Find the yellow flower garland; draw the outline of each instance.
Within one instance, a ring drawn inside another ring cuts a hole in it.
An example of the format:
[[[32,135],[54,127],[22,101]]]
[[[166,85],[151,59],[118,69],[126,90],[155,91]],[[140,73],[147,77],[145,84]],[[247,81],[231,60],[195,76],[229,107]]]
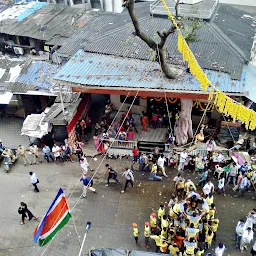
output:
[[[256,129],[256,113],[252,110],[251,110],[240,104],[234,101],[229,97],[222,92],[218,90],[217,89],[216,97],[215,95],[214,105],[217,106],[217,110],[227,116],[231,116],[233,118],[233,122],[235,122],[240,119],[241,123],[245,124],[245,127],[248,131],[248,129],[252,130]]]
[[[176,104],[178,100],[177,98],[168,98],[168,102],[171,104]]]
[[[163,99],[163,97],[154,97],[154,100],[158,102],[161,102]]]
[[[203,71],[199,65],[194,55],[183,37],[177,24],[175,18],[170,11],[165,1],[166,0],[161,0],[167,12],[169,18],[178,31],[178,41],[177,46],[178,50],[182,55],[183,59],[187,62],[190,69],[191,74],[196,77],[200,84],[201,89],[205,92],[207,91],[208,85],[210,85],[211,89],[209,93],[209,100],[213,100],[216,91],[216,95],[214,100],[214,104],[219,112],[227,116],[231,116],[233,118],[233,122],[235,122],[239,119],[243,123],[245,124],[245,128],[252,130],[256,129],[256,114],[255,112],[236,102],[229,97],[224,93],[219,90],[213,85],[212,85],[207,76]]]

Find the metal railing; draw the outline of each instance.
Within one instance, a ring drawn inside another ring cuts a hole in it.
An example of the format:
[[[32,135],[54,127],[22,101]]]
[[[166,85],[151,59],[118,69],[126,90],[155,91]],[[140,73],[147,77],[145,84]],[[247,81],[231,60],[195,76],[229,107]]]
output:
[[[211,8],[210,10],[198,9],[193,9],[193,7],[183,7],[179,6],[178,8],[178,12],[180,16],[186,16],[190,18],[210,19],[214,11],[218,4],[219,0],[215,0],[214,4]],[[150,5],[150,12],[152,15],[156,14],[157,15],[167,15],[167,12],[164,7],[161,3],[161,0],[157,0],[151,4]],[[174,15],[176,11],[174,6],[169,6],[169,9]]]
[[[195,156],[199,153],[201,157],[203,157],[207,156],[207,149],[205,148],[196,148],[193,150],[188,152],[189,155],[194,156]],[[177,150],[177,152],[181,152],[182,150],[179,148],[172,148]],[[168,151],[170,151],[170,150],[166,150],[167,149],[168,149],[168,144],[166,144],[165,150]]]
[[[129,149],[133,149],[135,145],[136,147],[137,145],[137,141],[132,141],[118,140],[110,139],[111,148]]]
[[[197,148],[188,153],[190,155],[195,156],[199,153],[201,157],[203,157],[207,156],[207,149],[205,148],[201,149],[203,148]]]

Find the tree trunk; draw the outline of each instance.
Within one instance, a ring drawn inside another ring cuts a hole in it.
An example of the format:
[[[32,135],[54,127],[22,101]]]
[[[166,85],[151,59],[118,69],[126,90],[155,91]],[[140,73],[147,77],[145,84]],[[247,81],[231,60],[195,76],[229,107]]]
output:
[[[179,117],[175,124],[174,130],[175,138],[176,136],[176,141],[178,145],[183,145],[187,143],[189,138],[193,138],[192,122],[191,115],[193,104],[193,100],[191,99],[180,99],[181,105],[181,109],[179,113]]]

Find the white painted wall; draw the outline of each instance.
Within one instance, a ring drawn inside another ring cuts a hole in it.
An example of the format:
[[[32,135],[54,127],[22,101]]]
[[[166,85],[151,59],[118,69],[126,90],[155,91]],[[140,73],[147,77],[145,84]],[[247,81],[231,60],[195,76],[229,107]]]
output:
[[[112,0],[105,0],[104,3],[104,8],[106,12],[112,12],[113,10],[113,4]]]
[[[121,13],[124,9],[124,7],[122,7],[123,1],[124,0],[113,0],[114,4],[114,13]]]
[[[219,3],[232,4],[236,5],[251,6],[256,6],[256,0],[219,0]]]
[[[132,112],[137,114],[141,114],[143,110],[145,113],[147,109],[147,100],[145,99],[140,98],[140,105],[133,105],[132,108]],[[113,104],[113,108],[114,110],[118,110],[121,107],[122,103],[120,101],[120,95],[110,95],[110,99],[112,104]],[[125,103],[122,108],[121,111],[127,111],[128,107],[130,107],[130,104],[127,104]]]
[[[251,52],[251,64],[255,66],[256,68],[256,35],[255,35],[253,44]]]
[[[122,8],[123,0],[103,0],[104,4],[104,9],[106,12],[121,13],[124,9],[124,8],[123,6]]]

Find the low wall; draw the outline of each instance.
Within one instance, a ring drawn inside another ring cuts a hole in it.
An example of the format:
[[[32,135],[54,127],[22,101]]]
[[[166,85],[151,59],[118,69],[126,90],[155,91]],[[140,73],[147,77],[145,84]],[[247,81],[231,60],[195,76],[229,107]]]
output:
[[[240,5],[247,6],[256,6],[256,1],[254,0],[219,0],[219,3],[228,4]]]

